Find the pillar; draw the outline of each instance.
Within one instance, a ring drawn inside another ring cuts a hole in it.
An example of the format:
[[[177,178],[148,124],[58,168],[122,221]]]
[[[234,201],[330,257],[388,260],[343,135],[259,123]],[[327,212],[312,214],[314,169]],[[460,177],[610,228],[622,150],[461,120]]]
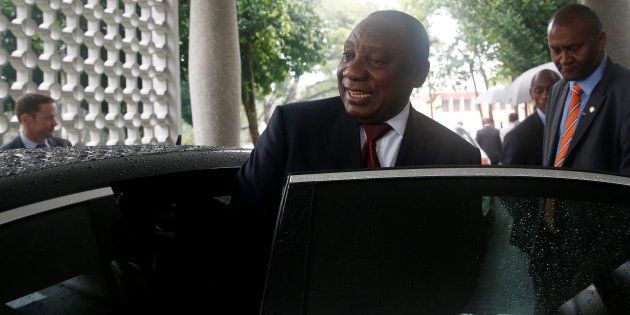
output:
[[[604,1],[598,0],[587,0],[582,3],[592,8],[598,14],[603,25],[604,30],[607,35],[607,54],[612,60],[625,66],[630,68],[630,35],[628,31],[630,28],[630,0],[608,0]]]
[[[241,69],[238,36],[236,0],[211,1],[205,0],[190,0],[189,66],[189,81],[195,144],[232,147],[239,147],[240,122],[239,110],[241,105],[240,87],[241,83]]]

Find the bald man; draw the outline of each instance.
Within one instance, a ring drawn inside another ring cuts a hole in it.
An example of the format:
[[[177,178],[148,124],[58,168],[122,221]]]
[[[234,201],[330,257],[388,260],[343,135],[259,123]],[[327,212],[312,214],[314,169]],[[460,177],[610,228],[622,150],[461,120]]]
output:
[[[338,79],[339,97],[279,106],[272,116],[267,128],[258,141],[249,159],[238,173],[235,200],[239,205],[257,209],[264,217],[270,233],[275,222],[282,187],[288,174],[294,172],[354,169],[369,167],[417,166],[428,165],[480,165],[480,152],[453,132],[413,109],[409,100],[412,90],[423,85],[429,70],[429,41],[423,25],[410,15],[396,11],[377,11],[359,23],[346,40],[337,71]],[[373,128],[384,125],[387,130],[374,141],[368,139]]]
[[[536,105],[535,112],[514,128],[506,135],[503,144],[501,156],[501,165],[507,165],[530,166],[542,166],[543,148],[543,142],[546,108],[549,94],[553,85],[560,80],[559,73],[546,69],[537,73],[532,79],[529,92]]]
[[[612,61],[605,53],[607,39],[598,16],[588,6],[573,4],[561,8],[553,17],[548,28],[548,42],[552,59],[564,79],[553,88],[550,94],[547,112],[547,121],[544,144],[544,165],[549,166],[591,171],[613,172],[630,175],[630,71]],[[574,114],[571,106],[574,101],[576,106]]]
[[[250,156],[237,174],[232,206],[245,214],[244,222],[248,222],[247,233],[257,235],[257,239],[245,243],[261,253],[257,259],[265,261],[268,253],[275,224],[283,185],[289,173],[356,169],[376,167],[441,165],[480,165],[480,151],[459,136],[431,119],[414,110],[409,100],[412,90],[423,85],[429,70],[429,41],[424,27],[416,18],[398,11],[379,11],[371,14],[356,26],[345,42],[337,70],[339,97],[278,106]]]

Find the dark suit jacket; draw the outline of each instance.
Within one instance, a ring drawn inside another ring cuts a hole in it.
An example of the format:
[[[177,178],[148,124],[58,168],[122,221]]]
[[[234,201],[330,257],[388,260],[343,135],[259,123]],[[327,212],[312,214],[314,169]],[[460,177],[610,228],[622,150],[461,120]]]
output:
[[[505,135],[501,157],[501,164],[506,165],[523,165],[542,166],[542,161],[544,127],[543,123],[537,113],[535,112]]]
[[[582,170],[630,174],[630,71],[608,59],[602,78],[593,91],[582,113],[569,147],[564,167]],[[559,126],[561,122],[563,111],[563,107],[569,91],[569,83],[565,80],[559,80],[551,90],[547,110],[546,128],[544,138],[544,166],[553,166],[556,153],[559,135]]]
[[[259,301],[267,263],[270,246],[278,210],[282,187],[289,173],[317,171],[360,169],[361,149],[359,124],[348,115],[340,98],[335,97],[326,99],[293,104],[277,107],[270,120],[266,129],[260,137],[250,157],[241,168],[237,175],[231,205],[239,217],[237,220],[241,230],[233,236],[239,238],[242,257],[234,258],[231,264],[241,271],[234,276],[240,287],[244,283],[248,284],[248,288],[236,288],[245,295],[252,295],[251,300]],[[458,135],[429,118],[411,109],[403,138],[401,142],[395,166],[447,165],[480,165],[480,152]],[[257,306],[253,305],[248,311],[257,311]],[[248,309],[247,304],[239,306]]]
[[[242,167],[237,176],[237,197],[256,208],[264,208],[271,219],[275,219],[282,186],[288,174],[296,172],[353,169],[360,168],[361,147],[359,133],[359,124],[348,115],[340,98],[335,97],[326,99],[299,103],[277,107],[265,131],[259,139],[249,159]],[[480,165],[480,152],[459,136],[431,119],[419,113],[412,108],[408,120],[395,165],[400,166],[445,165]]]
[[[492,126],[486,125],[481,129],[477,131],[476,136],[476,140],[480,146],[486,153],[493,164],[497,164],[499,162],[501,155],[501,146],[500,131]]]
[[[19,135],[18,135],[10,142],[0,147],[0,150],[5,149],[16,149],[25,148],[25,147]],[[54,137],[52,137],[47,139],[52,147],[67,147],[71,146],[71,143],[67,140],[60,138]]]

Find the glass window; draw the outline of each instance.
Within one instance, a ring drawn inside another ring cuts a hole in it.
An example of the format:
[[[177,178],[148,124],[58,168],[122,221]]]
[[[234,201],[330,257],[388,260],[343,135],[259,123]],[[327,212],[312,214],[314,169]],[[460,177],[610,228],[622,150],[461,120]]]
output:
[[[0,290],[1,304],[19,314],[106,314],[113,313],[121,292],[115,290],[115,284],[124,285],[130,274],[122,272],[125,268],[115,245],[115,238],[124,242],[122,218],[113,205],[114,201],[109,197],[76,205],[34,216],[4,225],[0,230],[0,248],[10,251],[11,255],[4,255],[0,262],[0,276],[4,284]],[[121,272],[115,273],[116,267]]]
[[[471,100],[468,99],[464,101],[464,111],[471,111]]]
[[[444,99],[446,100],[442,100],[442,104],[441,108],[443,112],[449,112],[450,110],[449,106],[449,102],[448,99]]]
[[[303,270],[281,264],[293,259],[304,268],[299,281],[303,281],[301,301],[309,301],[304,305],[306,314],[356,313],[361,314],[401,313],[420,314],[517,314],[550,313],[575,307],[605,309],[610,313],[618,313],[630,305],[628,292],[630,261],[630,215],[628,189],[601,183],[586,183],[535,178],[391,178],[372,175],[371,179],[360,179],[359,171],[347,179],[311,184],[312,201],[295,203],[295,198],[305,192],[299,188],[289,189],[283,216],[276,244],[283,253],[274,256],[270,270],[271,289],[275,273],[289,279],[288,270]],[[295,238],[301,235],[293,229],[295,224],[304,227],[305,242]],[[598,191],[598,196],[581,192]],[[305,249],[296,250],[302,243]]]

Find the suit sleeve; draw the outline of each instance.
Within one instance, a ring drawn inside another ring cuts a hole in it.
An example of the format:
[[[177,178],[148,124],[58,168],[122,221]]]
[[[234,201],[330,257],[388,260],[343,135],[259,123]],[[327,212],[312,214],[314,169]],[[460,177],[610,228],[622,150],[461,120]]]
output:
[[[519,153],[519,146],[518,141],[514,141],[513,133],[509,133],[504,137],[504,142],[502,147],[500,163],[502,165],[519,165],[523,163],[519,158],[523,154]]]
[[[71,142],[65,139],[60,139],[61,145],[61,146],[66,147],[70,147],[72,146]]]
[[[274,112],[265,131],[259,138],[247,161],[242,165],[235,178],[230,207],[233,224],[227,224],[232,241],[234,254],[225,257],[231,271],[239,271],[230,273],[231,280],[228,284],[233,292],[239,292],[239,301],[236,305],[237,313],[255,313],[259,308],[259,300],[262,295],[269,256],[282,187],[284,181],[287,156],[287,137],[284,120],[283,110],[280,105]]]
[[[630,175],[630,106],[626,106],[626,108],[619,133],[620,139],[620,150],[621,148],[620,157],[620,167],[619,172],[624,175]]]
[[[282,107],[277,107],[272,116],[266,129],[259,138],[249,158],[242,166],[236,176],[233,198],[233,204],[240,208],[257,216],[265,217],[265,220],[275,220],[285,173],[286,158],[286,135]]]

